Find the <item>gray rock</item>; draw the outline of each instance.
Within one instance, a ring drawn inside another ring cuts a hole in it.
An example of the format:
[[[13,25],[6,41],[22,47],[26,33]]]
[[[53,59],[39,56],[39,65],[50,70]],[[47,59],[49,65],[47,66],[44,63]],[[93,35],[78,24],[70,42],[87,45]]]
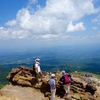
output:
[[[97,89],[95,85],[93,84],[87,84],[85,90],[87,92],[89,92],[93,95]]]
[[[68,94],[68,95],[63,98],[66,100],[72,100],[71,95]]]
[[[84,74],[85,77],[94,77],[90,74]]]
[[[85,82],[89,83],[90,85],[92,82],[92,80],[88,77],[84,77]]]

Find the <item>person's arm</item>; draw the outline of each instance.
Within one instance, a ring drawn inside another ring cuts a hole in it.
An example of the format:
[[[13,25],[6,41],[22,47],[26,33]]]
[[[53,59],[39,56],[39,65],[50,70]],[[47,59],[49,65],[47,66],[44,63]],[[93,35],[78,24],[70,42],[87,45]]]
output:
[[[56,85],[54,81],[54,89],[56,89]]]

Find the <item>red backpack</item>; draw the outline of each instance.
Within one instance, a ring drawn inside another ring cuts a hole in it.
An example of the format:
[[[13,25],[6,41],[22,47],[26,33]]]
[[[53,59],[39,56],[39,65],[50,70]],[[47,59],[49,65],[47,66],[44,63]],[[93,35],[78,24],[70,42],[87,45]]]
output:
[[[67,74],[63,77],[65,77],[65,84],[66,84],[70,82],[69,76],[68,78]]]

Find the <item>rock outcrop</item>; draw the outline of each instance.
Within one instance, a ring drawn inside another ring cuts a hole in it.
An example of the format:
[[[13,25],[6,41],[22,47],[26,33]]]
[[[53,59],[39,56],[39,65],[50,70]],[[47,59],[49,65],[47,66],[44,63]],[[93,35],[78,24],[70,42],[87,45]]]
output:
[[[26,86],[32,86],[32,82],[34,81],[35,83],[35,77],[32,78],[32,75],[33,77],[35,73],[34,73],[32,69],[25,67],[21,66],[17,68],[13,68],[12,71],[8,74],[7,79],[7,80],[13,84],[17,85]]]
[[[91,92],[89,93],[94,94],[97,89],[95,85],[93,84],[87,84],[85,90],[87,92]]]
[[[67,96],[65,96],[65,92],[63,86],[59,84],[58,85],[58,81],[61,76],[61,72],[55,72],[55,80],[57,89],[56,94],[56,95],[60,97],[60,99],[61,100],[61,98],[64,98],[66,100],[100,100],[100,96],[99,92],[100,90],[97,89],[100,89],[100,88],[97,88],[97,86],[100,87],[98,86],[99,82],[98,81],[97,84],[93,82],[94,81],[90,79],[91,76],[92,77],[94,76],[90,75],[86,74],[86,75],[78,73],[72,73],[71,76],[71,85],[70,94]],[[50,95],[50,86],[48,82],[47,81],[51,76],[47,72],[43,72],[43,78],[42,82],[39,82],[39,84],[37,84],[35,79],[35,75],[34,71],[30,68],[22,66],[17,67],[19,68],[13,68],[11,72],[8,74],[7,79],[10,83],[11,84],[16,86],[17,85],[25,87],[30,87],[38,90],[42,93],[44,94],[45,98],[42,100],[48,100],[48,99]],[[87,80],[86,82],[86,78],[89,78],[89,79],[89,81]],[[90,84],[89,82],[91,80],[91,82]],[[97,80],[99,81],[99,79]]]

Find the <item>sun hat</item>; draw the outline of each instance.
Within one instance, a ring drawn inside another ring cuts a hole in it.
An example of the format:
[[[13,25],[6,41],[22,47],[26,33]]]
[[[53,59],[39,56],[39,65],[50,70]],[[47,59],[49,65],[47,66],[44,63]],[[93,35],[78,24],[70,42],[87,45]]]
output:
[[[65,71],[64,70],[60,73],[65,74]]]
[[[36,59],[34,60],[36,61],[40,61],[40,59],[38,58]]]
[[[51,77],[55,77],[55,74],[51,74]]]

